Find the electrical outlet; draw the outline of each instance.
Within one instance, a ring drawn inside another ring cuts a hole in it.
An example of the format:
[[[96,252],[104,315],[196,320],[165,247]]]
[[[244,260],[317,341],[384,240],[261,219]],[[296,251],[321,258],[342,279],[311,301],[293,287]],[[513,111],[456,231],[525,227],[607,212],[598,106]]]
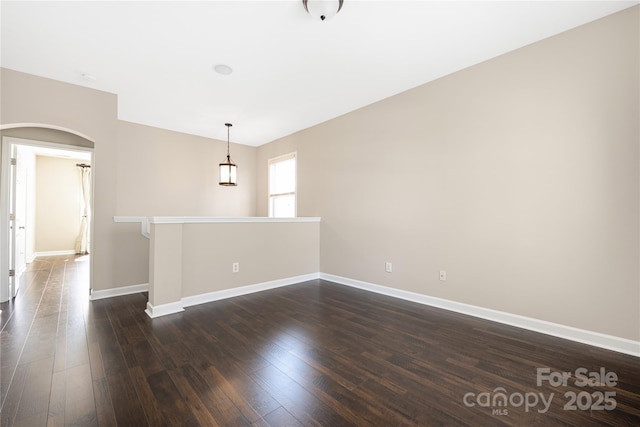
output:
[[[392,271],[392,263],[390,262],[386,262],[385,265],[385,270],[387,273],[391,273]]]
[[[239,271],[239,262],[234,262],[232,265],[232,272],[234,273],[238,273]]]
[[[446,281],[446,271],[442,270],[440,270],[439,275],[439,280],[442,281]]]

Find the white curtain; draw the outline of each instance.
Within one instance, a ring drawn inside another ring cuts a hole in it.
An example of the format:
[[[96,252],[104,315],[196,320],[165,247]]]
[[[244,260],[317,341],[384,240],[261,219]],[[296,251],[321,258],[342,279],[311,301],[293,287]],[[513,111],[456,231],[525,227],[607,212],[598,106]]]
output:
[[[90,206],[91,171],[90,167],[86,166],[81,168],[81,208],[82,214],[80,232],[76,240],[75,249],[76,254],[89,254],[89,228]]]

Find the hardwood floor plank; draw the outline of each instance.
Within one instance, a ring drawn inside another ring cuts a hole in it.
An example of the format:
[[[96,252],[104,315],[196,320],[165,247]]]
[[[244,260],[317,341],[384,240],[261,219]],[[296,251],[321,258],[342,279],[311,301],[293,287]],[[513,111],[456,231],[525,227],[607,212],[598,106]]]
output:
[[[24,387],[27,375],[27,365],[22,364],[12,371],[13,375],[6,380],[7,391],[3,401],[3,405],[0,411],[0,426],[5,427],[12,426],[14,422],[19,405],[23,395]],[[4,377],[3,378],[3,382],[5,382]]]
[[[219,387],[209,375],[208,370],[204,370],[200,371],[189,365],[178,368],[181,374],[199,396],[210,412],[220,425],[224,426],[228,425],[247,426],[251,424],[242,414],[240,411]]]
[[[260,393],[264,390],[252,381],[246,381],[249,379],[243,379],[239,381],[234,381],[234,376],[230,374],[229,379],[214,366],[208,366],[208,372],[209,376],[218,386],[238,409],[245,419],[253,423],[278,406],[277,402],[265,393]]]
[[[197,367],[209,383],[218,385],[229,399],[234,403],[246,419],[254,422],[280,405],[242,369],[242,359],[237,359],[224,351],[221,351],[220,347],[212,344],[192,341],[186,345],[187,351],[191,354],[192,366]]]
[[[169,375],[166,371],[162,371],[147,377],[147,381],[153,393],[155,399],[164,417],[168,424],[177,426],[187,424],[194,416],[189,407],[185,402]]]
[[[219,426],[224,427],[216,419],[211,412],[209,412],[199,393],[196,392],[188,381],[186,377],[181,374],[177,369],[168,372],[177,388],[183,397],[187,405],[189,406],[197,421],[200,425],[205,426],[217,427]]]
[[[282,407],[278,407],[278,408],[268,414],[264,416],[264,421],[266,421],[269,426],[278,427],[302,427],[302,425],[292,414],[287,411]]]
[[[149,425],[163,425],[167,423],[160,408],[160,404],[155,397],[152,389],[141,367],[138,366],[131,368],[130,372],[142,409],[146,415]]]
[[[123,350],[119,344],[115,333],[108,319],[94,324],[94,332],[99,335],[97,339],[99,344],[100,352],[105,373],[108,376],[127,372],[128,367],[124,357]]]
[[[230,328],[239,340],[243,341],[248,346],[251,342],[256,344],[256,338],[258,338],[257,345],[262,349],[260,352],[262,356],[281,371],[306,389],[310,391],[320,400],[328,406],[341,412],[344,417],[350,421],[357,424],[360,420],[372,425],[379,424],[380,420],[375,417],[377,411],[374,407],[369,411],[360,411],[359,414],[372,415],[372,419],[366,416],[360,417],[352,412],[347,404],[357,406],[358,402],[350,397],[348,393],[344,393],[345,388],[303,361],[287,351],[276,343],[272,341],[264,340],[260,337],[254,337],[250,343],[245,337],[246,332],[239,323]],[[239,332],[235,328],[240,328]]]
[[[67,345],[66,312],[61,312],[58,320],[57,335],[55,342],[55,346],[54,353],[55,356],[54,361],[54,372],[64,371],[67,367]]]
[[[53,373],[53,357],[50,357],[26,363],[26,374],[23,392],[15,418],[16,423],[22,422],[22,419],[40,419],[43,413],[46,422],[48,411]]]
[[[84,320],[82,317],[82,311],[76,315],[69,315],[65,333],[67,337],[66,342],[66,368],[71,368],[89,363],[89,358],[87,338],[85,328]]]
[[[56,426],[65,425],[66,388],[66,371],[58,371],[53,373],[52,380],[49,403],[48,416],[47,424]]]
[[[148,421],[144,411],[142,402],[140,400],[140,396],[137,392],[129,373],[125,372],[118,372],[107,376],[107,383],[113,406],[116,419],[118,425],[128,426],[139,425],[148,425]],[[156,411],[151,414],[155,415]]]
[[[74,366],[66,370],[66,387],[65,410],[65,419],[68,424],[77,425],[97,425],[97,419],[90,365],[88,364]]]
[[[108,388],[106,376],[92,381],[96,411],[96,419],[99,426],[107,426],[109,427],[117,425],[112,400]]]
[[[313,394],[297,383],[274,366],[270,366],[255,372],[252,375],[262,387],[269,391],[274,398],[289,412],[297,419],[305,425],[326,426],[341,426],[358,425],[344,418],[342,414],[334,412]]]
[[[47,414],[44,412],[39,412],[34,414],[16,419],[14,422],[13,427],[30,427],[44,425],[47,421]]]
[[[99,342],[93,342],[89,344],[89,360],[91,372],[92,379],[95,381],[103,379],[105,377],[104,366],[100,349]]]

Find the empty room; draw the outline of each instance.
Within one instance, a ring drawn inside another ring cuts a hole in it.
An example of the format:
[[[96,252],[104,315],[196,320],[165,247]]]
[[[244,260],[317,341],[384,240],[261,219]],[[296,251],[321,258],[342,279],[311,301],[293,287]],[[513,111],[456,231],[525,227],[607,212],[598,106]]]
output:
[[[2,426],[98,425],[103,426],[333,426],[532,425],[619,426],[640,424],[640,1],[369,1],[365,0],[32,2],[0,1],[0,421]],[[37,247],[38,217],[53,234],[66,230],[67,244]]]

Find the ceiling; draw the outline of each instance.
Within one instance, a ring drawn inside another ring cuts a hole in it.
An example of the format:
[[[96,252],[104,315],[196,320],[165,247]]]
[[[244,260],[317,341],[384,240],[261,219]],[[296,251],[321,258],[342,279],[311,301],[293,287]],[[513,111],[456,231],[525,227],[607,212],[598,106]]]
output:
[[[223,140],[227,138],[226,122],[232,122],[231,141],[256,147],[483,61],[639,3],[635,1],[494,1],[368,1],[346,0],[340,13],[329,21],[315,21],[305,11],[300,0],[280,1],[142,1],[138,2],[108,1],[42,2],[0,1],[1,49],[0,65],[11,69],[118,94],[118,119]],[[214,65],[225,64],[234,70],[229,76],[215,73]]]

